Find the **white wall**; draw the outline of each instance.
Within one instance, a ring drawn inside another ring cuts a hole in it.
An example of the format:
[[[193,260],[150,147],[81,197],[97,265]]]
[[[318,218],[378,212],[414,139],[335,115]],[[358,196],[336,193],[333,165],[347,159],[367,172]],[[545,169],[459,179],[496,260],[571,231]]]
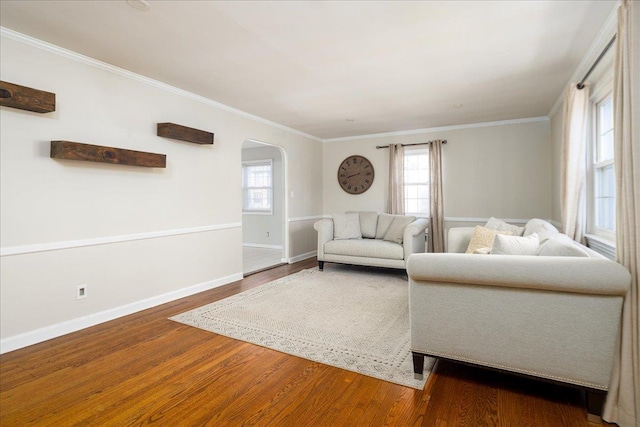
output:
[[[297,197],[289,200],[289,214],[296,222],[286,243],[290,257],[297,259],[316,246],[311,221],[303,220],[322,213],[322,169],[317,159],[322,158],[322,144],[297,132],[229,110],[196,96],[186,96],[135,75],[130,77],[103,64],[92,66],[89,61],[67,52],[58,54],[34,41],[23,43],[3,35],[0,47],[0,74],[2,80],[56,93],[57,111],[45,115],[2,107],[0,142],[0,231],[2,251],[0,271],[0,334],[3,351],[168,300],[240,278],[242,269],[241,145],[248,138],[282,146],[291,165],[287,178]],[[65,140],[167,154],[167,169],[157,169],[49,159],[50,140]],[[155,137],[156,123],[168,121],[216,133],[214,146],[204,146]],[[88,284],[88,298],[76,300],[76,285]],[[114,243],[85,246],[110,240]]]
[[[242,217],[243,229],[243,244],[248,245],[275,246],[282,247],[283,219],[283,199],[284,195],[283,164],[281,153],[279,148],[270,146],[242,148],[242,161],[261,160],[272,160],[273,172],[273,211],[271,215],[244,213]]]
[[[551,218],[551,162],[550,125],[547,119],[537,119],[518,123],[506,122],[502,124],[479,127],[453,127],[448,129],[409,135],[381,136],[330,142],[325,142],[323,154],[323,213],[328,214],[350,210],[372,210],[384,213],[386,206],[388,167],[388,149],[375,149],[376,145],[386,145],[390,143],[414,143],[437,139],[447,139],[449,143],[443,146],[443,175],[445,207],[445,216],[454,221],[470,218],[487,218],[492,216],[508,219]],[[349,195],[339,187],[336,175],[338,166],[345,157],[354,154],[363,155],[373,163],[375,170],[375,179],[371,188],[363,195]]]

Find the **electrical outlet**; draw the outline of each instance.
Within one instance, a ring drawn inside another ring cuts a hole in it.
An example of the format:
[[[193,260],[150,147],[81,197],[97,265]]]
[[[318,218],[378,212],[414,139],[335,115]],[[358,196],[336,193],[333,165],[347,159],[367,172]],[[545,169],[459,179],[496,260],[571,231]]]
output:
[[[77,299],[82,299],[87,297],[87,288],[88,288],[86,284],[82,284],[84,285],[78,285],[77,288],[77,295],[76,293]]]

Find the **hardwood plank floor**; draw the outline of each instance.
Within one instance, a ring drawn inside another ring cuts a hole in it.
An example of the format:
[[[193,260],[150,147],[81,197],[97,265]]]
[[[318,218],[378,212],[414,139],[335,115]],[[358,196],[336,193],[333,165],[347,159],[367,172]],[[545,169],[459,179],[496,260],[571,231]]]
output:
[[[407,388],[217,335],[168,320],[172,316],[316,265],[315,258],[255,274],[234,283],[0,356],[0,426],[118,426],[141,425],[194,426],[583,426],[589,425],[581,391],[445,361],[438,362],[423,392]]]

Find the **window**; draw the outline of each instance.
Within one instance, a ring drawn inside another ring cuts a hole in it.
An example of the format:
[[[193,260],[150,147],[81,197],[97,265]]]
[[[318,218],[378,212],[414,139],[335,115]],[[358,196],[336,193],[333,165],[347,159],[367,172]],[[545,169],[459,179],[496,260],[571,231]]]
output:
[[[262,214],[273,214],[273,163],[271,159],[267,160],[247,161],[242,162],[243,207],[243,212],[247,213]]]
[[[592,206],[591,213],[594,232],[614,233],[615,229],[615,185],[614,162],[613,121],[613,106],[612,97],[610,94],[595,103],[594,134],[592,152]]]
[[[429,184],[430,180],[429,173],[429,153],[428,149],[420,149],[418,150],[406,150],[404,157],[404,185],[405,213],[414,215],[425,216],[429,216],[430,208],[430,195]]]

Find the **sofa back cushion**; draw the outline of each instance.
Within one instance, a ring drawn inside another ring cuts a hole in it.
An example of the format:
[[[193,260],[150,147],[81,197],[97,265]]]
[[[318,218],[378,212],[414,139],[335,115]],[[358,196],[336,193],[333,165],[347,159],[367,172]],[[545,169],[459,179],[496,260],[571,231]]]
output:
[[[363,238],[376,238],[376,233],[378,218],[378,212],[362,211],[348,211],[345,213],[350,214],[357,213],[359,216],[361,232]]]
[[[403,243],[403,236],[405,228],[410,224],[415,221],[415,217],[407,216],[396,216],[393,220],[383,238],[383,240],[401,244]]]
[[[528,221],[525,227],[524,231],[523,236],[527,236],[536,233],[541,243],[545,242],[548,239],[559,234],[557,228],[548,222],[537,218],[535,218]]]
[[[393,220],[396,215],[392,215],[383,213],[378,216],[377,225],[375,237],[377,239],[383,239],[391,224]]]
[[[356,212],[352,214],[333,214],[334,230],[334,240],[353,239],[361,239],[362,237],[359,216]]]
[[[378,215],[378,219],[377,224],[375,236],[376,239],[383,239],[387,233],[394,219],[399,217],[402,218],[411,218],[411,222],[410,220],[409,223],[415,221],[415,217],[409,217],[402,215],[395,215],[383,213]]]
[[[540,247],[537,252],[537,256],[561,256],[584,257],[590,257],[590,254],[579,244],[567,236],[559,233],[558,235],[548,238]]]
[[[525,230],[525,227],[521,227],[514,225],[509,224],[502,220],[498,219],[494,217],[491,217],[484,227],[499,231],[507,231],[511,232],[511,235],[516,236],[522,236]]]

